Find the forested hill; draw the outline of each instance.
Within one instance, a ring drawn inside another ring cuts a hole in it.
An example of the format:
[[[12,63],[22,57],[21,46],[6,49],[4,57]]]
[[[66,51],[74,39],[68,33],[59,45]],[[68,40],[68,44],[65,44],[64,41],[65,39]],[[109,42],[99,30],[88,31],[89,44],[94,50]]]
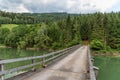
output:
[[[89,14],[69,15],[65,13],[44,14],[35,13],[33,14],[28,13],[24,14],[14,13],[1,12],[2,17],[0,19],[4,21],[4,23],[15,23],[17,24],[14,24],[18,26],[12,27],[8,24],[7,24],[7,28],[3,26],[6,24],[1,24],[0,27],[0,44],[11,47],[20,48],[24,48],[33,47],[43,49],[58,49],[73,46],[73,45],[81,43],[83,41],[85,41],[90,42],[92,49],[97,50],[107,50],[116,49],[120,50],[120,13],[99,13]],[[0,22],[3,23],[1,20]],[[27,24],[30,23],[32,24]],[[38,24],[33,24],[36,23]],[[42,14],[42,18],[41,16]]]
[[[64,12],[62,13],[56,13],[58,12],[54,13],[16,13],[8,12],[0,11],[0,24],[34,24],[44,22],[48,23],[49,22],[54,21],[58,21],[64,19],[66,19],[68,15],[75,16],[77,15],[75,14],[68,14]]]

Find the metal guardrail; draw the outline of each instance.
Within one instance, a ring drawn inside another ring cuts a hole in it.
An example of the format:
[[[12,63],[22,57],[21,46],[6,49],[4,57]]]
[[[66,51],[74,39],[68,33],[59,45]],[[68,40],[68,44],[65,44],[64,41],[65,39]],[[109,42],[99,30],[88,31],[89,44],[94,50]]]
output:
[[[47,54],[40,56],[29,57],[23,58],[11,59],[5,60],[1,60],[0,63],[0,80],[4,80],[4,77],[3,76],[9,73],[10,73],[23,70],[24,69],[31,68],[31,66],[33,71],[34,67],[35,66],[41,64],[41,65],[45,65],[45,63],[55,59],[65,54],[69,53],[69,52],[74,50],[78,48],[79,47],[81,46],[79,45],[77,45],[75,46],[61,50]],[[16,62],[28,61],[31,60],[32,61],[31,64],[23,66],[22,66],[8,70],[5,70],[4,67],[7,63],[8,64]],[[36,62],[34,61],[38,59],[42,59],[42,61]],[[46,57],[50,57],[46,59],[45,60]]]
[[[94,66],[93,65],[93,61],[94,61],[92,56],[91,55],[90,48],[88,46],[88,57],[89,69],[89,79],[92,80],[97,80],[97,76],[95,70],[99,71],[98,70],[100,69]]]

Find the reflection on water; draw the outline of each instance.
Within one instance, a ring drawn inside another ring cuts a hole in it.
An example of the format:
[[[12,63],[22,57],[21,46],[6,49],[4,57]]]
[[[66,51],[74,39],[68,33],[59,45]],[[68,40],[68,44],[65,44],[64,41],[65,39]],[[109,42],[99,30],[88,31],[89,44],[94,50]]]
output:
[[[100,68],[98,78],[98,80],[120,80],[120,58],[112,57],[96,56],[95,59],[95,65]]]
[[[15,76],[23,73],[27,71],[19,71],[17,72],[10,73],[4,76],[5,79],[12,78],[10,77]]]
[[[8,48],[0,48],[0,59],[7,59],[18,58],[25,57],[34,56],[38,56],[42,54],[42,53],[46,53],[46,51],[42,51],[36,50],[37,51],[27,50],[20,50]]]

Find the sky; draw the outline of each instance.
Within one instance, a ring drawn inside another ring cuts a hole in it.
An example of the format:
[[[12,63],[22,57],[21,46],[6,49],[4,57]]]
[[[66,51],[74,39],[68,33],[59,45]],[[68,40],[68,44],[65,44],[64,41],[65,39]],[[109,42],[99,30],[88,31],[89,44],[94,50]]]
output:
[[[22,13],[43,13],[56,12],[60,12],[75,13],[88,13],[101,12],[105,13],[103,12],[109,12],[113,11],[116,12],[120,11],[120,0],[0,0],[0,10],[5,11],[11,12]]]

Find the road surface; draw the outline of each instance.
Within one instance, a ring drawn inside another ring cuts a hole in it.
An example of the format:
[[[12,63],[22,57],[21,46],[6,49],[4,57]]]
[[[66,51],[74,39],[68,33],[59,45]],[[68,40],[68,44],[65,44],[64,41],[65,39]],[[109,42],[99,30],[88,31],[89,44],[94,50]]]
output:
[[[87,46],[83,46],[81,47],[66,57],[58,62],[52,66],[43,70],[40,72],[36,74],[33,74],[35,75],[29,77],[23,80],[86,80],[87,71],[88,63],[87,58],[88,60],[87,53]]]

